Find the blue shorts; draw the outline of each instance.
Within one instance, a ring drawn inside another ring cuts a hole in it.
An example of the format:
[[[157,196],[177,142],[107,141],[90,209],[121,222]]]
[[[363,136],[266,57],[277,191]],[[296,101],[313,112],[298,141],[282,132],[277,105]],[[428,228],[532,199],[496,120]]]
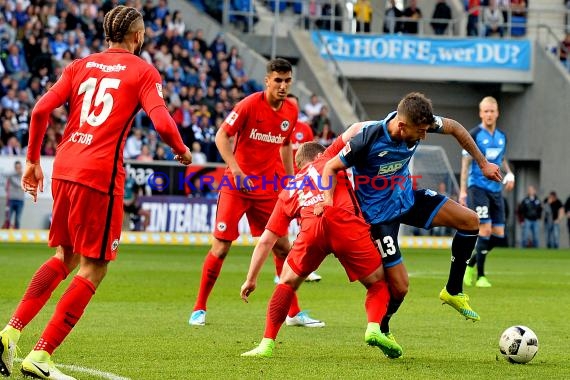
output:
[[[479,217],[481,225],[482,224],[492,223],[493,226],[505,226],[505,212],[504,201],[501,192],[490,192],[480,188],[472,186],[468,188],[468,197],[467,199],[468,207],[476,212]]]
[[[384,267],[388,268],[396,265],[402,262],[402,257],[398,242],[398,236],[400,224],[405,224],[420,228],[431,229],[433,219],[443,205],[447,201],[447,197],[429,189],[419,189],[414,191],[414,204],[408,211],[392,221],[371,225],[371,234],[381,253]]]

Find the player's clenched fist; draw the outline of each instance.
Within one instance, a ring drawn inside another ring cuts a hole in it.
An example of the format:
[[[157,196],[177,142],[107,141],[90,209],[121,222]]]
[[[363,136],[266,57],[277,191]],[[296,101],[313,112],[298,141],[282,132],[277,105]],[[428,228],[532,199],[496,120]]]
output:
[[[192,162],[192,156],[190,151],[187,146],[186,148],[186,152],[182,155],[178,155],[178,154],[174,156],[174,159],[184,165],[190,165]]]

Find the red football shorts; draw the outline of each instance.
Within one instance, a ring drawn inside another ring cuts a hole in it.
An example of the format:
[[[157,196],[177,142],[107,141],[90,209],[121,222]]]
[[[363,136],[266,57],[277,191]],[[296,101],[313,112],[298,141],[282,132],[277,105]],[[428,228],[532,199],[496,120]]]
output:
[[[333,253],[344,268],[350,281],[362,279],[373,273],[382,263],[380,253],[371,238],[369,226],[364,220],[342,209],[331,207],[325,209],[324,213],[319,217],[302,220],[299,234],[293,244],[292,248],[287,257],[288,264],[297,275],[304,277],[315,271],[329,253]]]
[[[112,260],[116,258],[121,233],[123,214],[123,203],[122,196],[112,196],[74,182],[52,179],[52,192],[54,200],[51,226],[49,236],[49,246],[54,247],[61,246],[72,247],[74,253],[96,259]]]
[[[278,192],[274,198],[254,198],[246,196],[236,190],[231,192],[219,192],[216,216],[216,222],[214,227],[213,236],[220,240],[233,241],[239,237],[239,222],[245,213],[248,221],[252,236],[260,236],[263,232],[277,201]]]

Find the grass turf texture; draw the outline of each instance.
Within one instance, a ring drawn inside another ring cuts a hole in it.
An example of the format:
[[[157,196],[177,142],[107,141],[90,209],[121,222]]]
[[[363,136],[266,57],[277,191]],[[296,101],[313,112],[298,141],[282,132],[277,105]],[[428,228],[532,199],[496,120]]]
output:
[[[318,271],[324,278],[319,284],[304,284],[299,291],[301,307],[310,309],[311,315],[327,321],[324,329],[307,329],[283,326],[272,359],[241,358],[240,354],[252,348],[262,339],[267,302],[273,288],[273,264],[269,260],[248,305],[239,299],[239,290],[248,267],[251,248],[233,247],[210,299],[206,327],[190,327],[187,322],[197,290],[202,263],[207,247],[193,246],[128,246],[121,247],[118,260],[110,265],[108,274],[78,325],[53,357],[56,364],[76,365],[134,379],[254,379],[258,378],[363,379],[381,378],[392,379],[570,379],[570,331],[567,324],[570,300],[570,251],[495,249],[487,260],[488,276],[494,287],[487,289],[467,288],[473,308],[483,317],[480,323],[465,321],[454,309],[440,304],[438,295],[446,280],[449,267],[449,253],[445,250],[406,250],[404,256],[410,275],[410,292],[399,312],[392,322],[392,330],[404,350],[404,358],[390,361],[377,348],[367,347],[363,340],[366,322],[363,304],[365,291],[359,283],[349,284],[339,263],[330,255]],[[3,243],[0,247],[0,325],[8,321],[33,272],[53,251],[43,245]],[[536,358],[527,365],[510,365],[499,355],[498,342],[502,330],[517,324],[529,326],[537,334],[540,347]],[[22,358],[33,347],[63,290],[67,287],[69,278],[57,290],[47,306],[25,330],[19,343]],[[103,378],[62,368],[67,373],[83,380]],[[18,361],[12,378],[21,379]]]

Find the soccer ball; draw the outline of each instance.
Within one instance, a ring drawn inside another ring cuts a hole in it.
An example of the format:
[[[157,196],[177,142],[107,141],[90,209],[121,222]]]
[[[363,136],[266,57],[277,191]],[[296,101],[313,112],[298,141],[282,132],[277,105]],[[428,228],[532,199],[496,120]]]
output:
[[[499,342],[500,353],[511,363],[515,363],[522,364],[530,362],[535,356],[538,350],[538,339],[535,333],[528,326],[511,326],[502,333]]]

